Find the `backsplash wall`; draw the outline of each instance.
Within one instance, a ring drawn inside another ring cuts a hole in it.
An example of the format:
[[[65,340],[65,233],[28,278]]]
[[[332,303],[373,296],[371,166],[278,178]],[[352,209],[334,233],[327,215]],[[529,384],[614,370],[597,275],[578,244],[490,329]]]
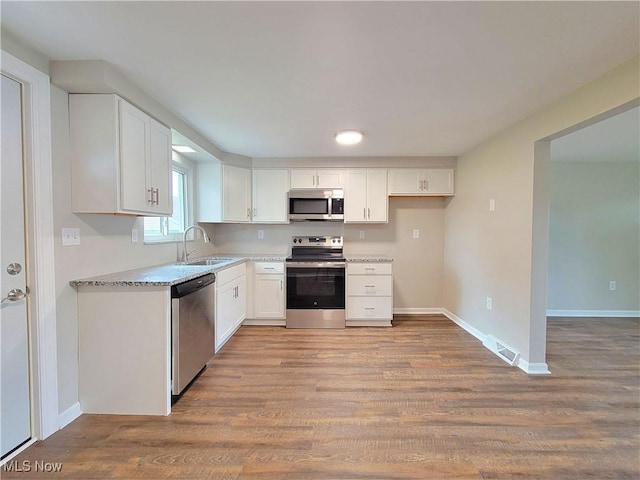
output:
[[[345,254],[383,254],[393,258],[394,284],[394,309],[418,311],[442,306],[442,286],[444,247],[444,212],[446,199],[435,197],[391,197],[389,203],[389,222],[385,224],[348,224],[328,222],[303,222],[284,225],[252,224],[202,224],[211,236],[218,255],[256,253],[289,255],[292,235],[343,235]],[[413,239],[413,232],[416,228],[421,236],[417,239]],[[258,239],[258,230],[264,231],[264,239]],[[364,239],[360,239],[360,231],[364,232]]]

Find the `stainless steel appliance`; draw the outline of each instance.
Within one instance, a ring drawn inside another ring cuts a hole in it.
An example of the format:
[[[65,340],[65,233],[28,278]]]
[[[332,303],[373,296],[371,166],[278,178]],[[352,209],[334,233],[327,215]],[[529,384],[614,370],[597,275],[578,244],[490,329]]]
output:
[[[344,193],[342,189],[332,189],[328,190],[316,189],[310,189],[308,190],[291,190],[289,193],[289,217],[290,221],[344,221]]]
[[[343,254],[343,238],[339,236],[297,236],[292,238],[291,256],[286,259],[287,292],[286,328],[345,328],[345,260]]]
[[[172,286],[171,290],[172,304],[172,395],[180,395],[185,388],[206,365],[214,354],[214,293],[215,274],[207,274],[195,279]]]

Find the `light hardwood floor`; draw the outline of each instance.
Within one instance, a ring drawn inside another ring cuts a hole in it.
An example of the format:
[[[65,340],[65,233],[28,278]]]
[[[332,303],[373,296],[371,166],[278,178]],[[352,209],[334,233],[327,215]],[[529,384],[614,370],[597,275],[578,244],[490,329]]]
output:
[[[187,479],[419,479],[640,479],[640,332],[638,319],[550,319],[548,330],[548,361],[552,376],[530,376],[508,365],[481,346],[477,340],[442,316],[397,317],[392,328],[351,328],[344,330],[288,330],[276,327],[242,327],[166,417],[84,415],[54,436],[27,449],[16,462],[62,462],[61,473],[2,472],[2,479],[52,478]]]

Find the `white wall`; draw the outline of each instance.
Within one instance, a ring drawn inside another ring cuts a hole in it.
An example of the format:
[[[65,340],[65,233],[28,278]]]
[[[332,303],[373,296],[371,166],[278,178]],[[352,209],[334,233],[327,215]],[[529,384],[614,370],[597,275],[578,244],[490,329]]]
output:
[[[522,353],[524,369],[531,366],[545,370],[547,237],[548,229],[548,185],[549,139],[585,122],[592,122],[616,108],[630,108],[630,103],[636,103],[639,96],[639,61],[636,57],[543,110],[525,119],[516,125],[458,158],[456,195],[445,210],[444,307],[483,334],[492,334]],[[485,309],[487,295],[493,298],[493,310]],[[495,199],[496,207],[494,212],[489,211],[489,199]]]
[[[552,161],[551,174],[548,298],[548,310],[564,311],[617,312],[640,311],[640,183],[639,170],[640,160],[623,162],[611,158],[601,161]],[[609,280],[616,280],[616,291],[609,290]]]

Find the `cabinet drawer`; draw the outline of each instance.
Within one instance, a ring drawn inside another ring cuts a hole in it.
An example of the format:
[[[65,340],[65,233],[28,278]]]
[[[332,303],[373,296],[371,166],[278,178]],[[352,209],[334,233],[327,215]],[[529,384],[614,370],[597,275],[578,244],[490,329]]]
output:
[[[349,296],[347,299],[347,318],[352,319],[391,319],[393,312],[393,302],[392,297],[353,297]]]
[[[216,273],[216,286],[218,287],[241,276],[246,275],[246,262],[241,264],[237,265],[227,268]]]
[[[255,262],[255,274],[284,274],[284,262]]]
[[[347,280],[347,294],[350,295],[373,296],[392,296],[392,277],[389,275],[348,275]]]
[[[367,263],[347,263],[347,273],[350,275],[392,275],[392,263],[379,263],[369,262]]]

